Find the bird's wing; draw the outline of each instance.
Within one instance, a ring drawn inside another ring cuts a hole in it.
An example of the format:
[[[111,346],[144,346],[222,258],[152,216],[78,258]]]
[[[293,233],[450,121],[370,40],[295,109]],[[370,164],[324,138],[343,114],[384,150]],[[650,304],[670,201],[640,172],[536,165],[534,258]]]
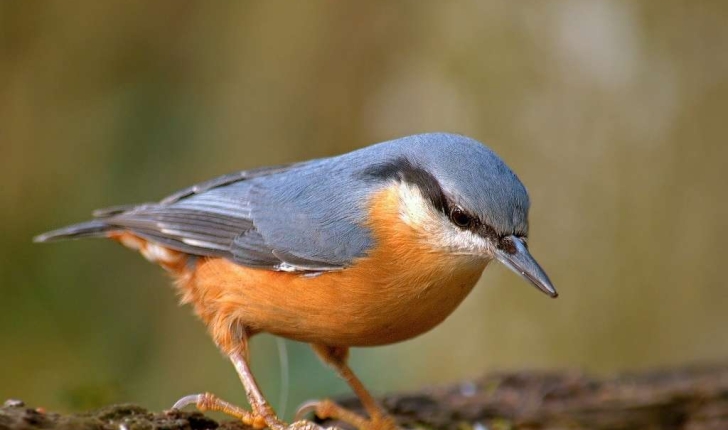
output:
[[[264,167],[236,172],[221,176],[192,186],[179,191],[163,199],[160,204],[172,204],[184,198],[203,193],[208,190],[237,182],[284,172],[304,166],[308,163],[306,162]]]
[[[306,162],[301,164],[234,173],[193,186],[169,196],[160,202],[132,207],[119,207],[97,212],[107,224],[129,230],[143,238],[192,255],[223,257],[245,266],[283,271],[319,272],[343,269],[354,256],[361,254],[361,249],[355,249],[350,246],[363,246],[362,239],[350,241],[340,235],[352,232],[344,220],[320,217],[323,212],[309,209],[317,204],[307,194],[318,195],[317,199],[331,200],[335,188],[320,187],[322,176],[296,173],[309,170]]]

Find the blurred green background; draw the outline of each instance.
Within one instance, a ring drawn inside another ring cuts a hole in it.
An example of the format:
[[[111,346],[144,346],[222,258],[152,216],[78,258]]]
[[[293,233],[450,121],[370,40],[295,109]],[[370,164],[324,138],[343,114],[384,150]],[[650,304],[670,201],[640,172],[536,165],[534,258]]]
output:
[[[231,171],[337,154],[387,139],[425,131],[456,131],[488,143],[517,173],[532,193],[530,247],[558,287],[562,297],[550,301],[504,268],[493,265],[459,310],[434,331],[403,344],[353,351],[353,366],[373,392],[381,393],[467,379],[495,369],[566,368],[612,372],[728,359],[728,299],[724,266],[728,239],[726,189],[728,182],[728,2],[642,1],[282,2],[89,1],[0,2],[0,240],[0,399],[12,397],[56,410],[77,410],[112,402],[134,402],[159,411],[184,394],[207,391],[243,404],[244,392],[231,365],[220,355],[189,308],[179,308],[164,271],[114,243],[90,240],[40,246],[30,243],[33,234],[88,218],[93,208],[158,199],[189,184]],[[347,387],[302,344],[287,342],[291,376],[287,415],[304,399],[347,393]],[[281,388],[278,348],[273,337],[261,336],[253,340],[253,367],[273,404],[278,406]]]

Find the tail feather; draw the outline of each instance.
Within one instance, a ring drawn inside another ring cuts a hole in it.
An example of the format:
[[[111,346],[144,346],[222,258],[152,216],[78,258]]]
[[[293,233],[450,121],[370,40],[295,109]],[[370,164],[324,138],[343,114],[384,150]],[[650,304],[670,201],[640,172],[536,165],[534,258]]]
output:
[[[76,224],[59,229],[44,233],[33,238],[33,241],[37,243],[54,241],[58,240],[73,239],[92,237],[106,237],[108,233],[119,228],[107,224],[101,220],[94,220]]]

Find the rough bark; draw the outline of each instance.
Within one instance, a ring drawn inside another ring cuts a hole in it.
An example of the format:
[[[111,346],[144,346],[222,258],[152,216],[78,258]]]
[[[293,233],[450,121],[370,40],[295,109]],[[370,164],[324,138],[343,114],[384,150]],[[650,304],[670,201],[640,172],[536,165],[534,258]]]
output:
[[[492,374],[476,380],[451,386],[428,389],[415,393],[390,395],[382,400],[386,408],[396,417],[403,427],[414,428],[501,430],[512,429],[666,429],[712,430],[728,429],[728,365],[630,374],[604,379],[591,378],[575,372],[527,372]],[[0,410],[0,429],[72,429],[91,430],[244,429],[241,424],[231,421],[219,423],[200,414],[179,411],[152,413],[134,405],[117,405],[82,414],[64,415],[34,409],[9,400]],[[357,401],[344,399],[341,404],[354,408],[358,407]]]

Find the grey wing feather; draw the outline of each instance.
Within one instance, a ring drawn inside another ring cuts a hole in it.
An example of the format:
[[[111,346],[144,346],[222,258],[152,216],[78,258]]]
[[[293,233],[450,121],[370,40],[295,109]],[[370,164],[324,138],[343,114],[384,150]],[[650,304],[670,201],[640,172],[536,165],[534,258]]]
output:
[[[159,206],[146,206],[113,216],[105,220],[109,224],[127,229],[140,236],[180,251],[196,255],[231,257],[231,246],[236,236],[248,230],[254,228],[250,220],[240,217],[236,217],[200,210],[181,208],[173,206],[157,205]]]
[[[253,208],[263,197],[255,192],[256,186],[251,179],[283,172],[307,163],[287,165],[233,173],[187,188],[169,196],[157,204],[146,204],[138,206],[118,206],[94,212],[108,225],[128,230],[144,238],[179,251],[194,255],[223,257],[245,266],[275,270],[317,272],[341,269],[341,265],[300,257],[282,250],[274,249],[257,228],[254,221]]]
[[[172,204],[182,199],[196,194],[200,194],[211,189],[241,181],[257,177],[269,175],[284,172],[307,163],[305,162],[265,167],[231,173],[188,187],[164,198],[160,203],[163,204]]]
[[[149,205],[153,205],[153,203],[144,204],[120,205],[98,209],[97,209],[92,212],[92,216],[96,218],[106,218],[129,211],[136,209],[142,206]]]
[[[271,267],[276,268],[283,262],[275,256],[270,246],[265,241],[262,235],[257,230],[252,229],[236,237],[232,247],[232,252],[233,260],[241,264],[252,267],[269,268]]]
[[[184,189],[167,197],[160,202],[129,206],[118,206],[94,211],[95,220],[47,233],[36,238],[36,242],[81,237],[103,237],[114,231],[128,231],[153,242],[192,255],[222,257],[244,266],[282,271],[297,271],[309,274],[341,269],[349,265],[353,258],[361,255],[370,243],[366,232],[357,227],[355,217],[359,192],[352,190],[343,194],[345,176],[328,168],[321,170],[327,158],[307,162],[232,173]]]

